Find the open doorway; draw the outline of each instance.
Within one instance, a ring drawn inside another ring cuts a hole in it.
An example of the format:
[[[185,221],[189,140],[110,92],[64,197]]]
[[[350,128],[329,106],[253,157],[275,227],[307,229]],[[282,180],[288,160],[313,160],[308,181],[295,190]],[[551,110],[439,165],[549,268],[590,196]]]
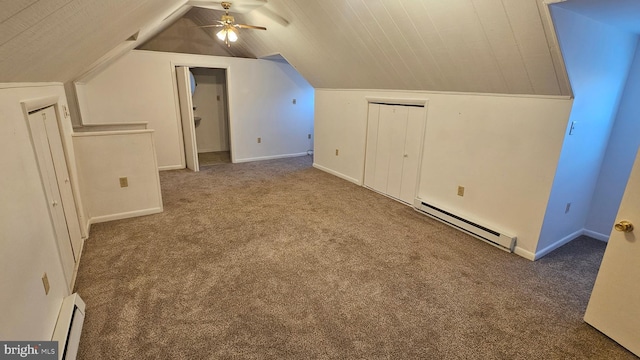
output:
[[[190,69],[194,77],[195,89],[192,96],[194,115],[196,142],[199,166],[201,167],[231,162],[231,151],[230,144],[227,82],[226,69],[194,67]]]
[[[232,162],[229,107],[227,77],[226,69],[213,68],[176,66],[177,83],[183,135],[186,165],[188,169],[199,172],[200,166],[207,166]]]

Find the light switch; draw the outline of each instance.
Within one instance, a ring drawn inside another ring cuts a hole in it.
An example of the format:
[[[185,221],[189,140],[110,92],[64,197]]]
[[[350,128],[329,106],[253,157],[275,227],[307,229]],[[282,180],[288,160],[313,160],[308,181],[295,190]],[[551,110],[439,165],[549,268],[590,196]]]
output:
[[[573,121],[571,124],[570,131],[569,130],[569,135],[574,135],[576,130],[577,123],[578,123],[577,121]]]
[[[121,177],[120,179],[119,177],[120,187],[128,187],[128,178],[126,177]]]

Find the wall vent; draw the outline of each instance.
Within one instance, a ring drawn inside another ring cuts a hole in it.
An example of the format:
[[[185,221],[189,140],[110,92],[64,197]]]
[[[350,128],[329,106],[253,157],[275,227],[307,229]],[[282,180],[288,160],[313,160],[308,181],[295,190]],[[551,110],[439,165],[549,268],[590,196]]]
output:
[[[435,219],[447,224],[488,243],[508,252],[513,252],[516,241],[516,237],[505,234],[505,233],[463,218],[433,205],[427,203],[416,197],[414,204],[415,209]]]
[[[75,360],[78,351],[81,333],[85,315],[85,304],[78,294],[75,293],[63,299],[62,304],[52,338],[52,341],[58,341],[58,360]]]

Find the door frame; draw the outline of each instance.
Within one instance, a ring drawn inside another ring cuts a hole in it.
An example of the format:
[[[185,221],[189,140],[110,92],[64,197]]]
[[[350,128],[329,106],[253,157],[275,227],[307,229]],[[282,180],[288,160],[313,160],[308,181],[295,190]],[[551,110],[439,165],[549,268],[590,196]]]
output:
[[[366,125],[364,131],[365,144],[364,149],[364,159],[362,167],[361,176],[359,180],[361,186],[374,190],[366,186],[365,187],[366,161],[366,156],[369,139],[368,140],[369,124],[369,106],[372,104],[397,105],[402,106],[416,106],[424,108],[424,127],[422,132],[420,135],[420,151],[418,159],[418,164],[416,186],[414,197],[418,197],[422,173],[422,164],[427,127],[429,102],[429,98],[396,98],[384,97],[366,96],[364,105],[366,106],[365,115],[366,113]],[[389,198],[396,200],[404,204],[404,202],[389,196]],[[406,204],[413,207],[413,204]]]
[[[62,119],[70,117],[67,105],[62,103],[59,96],[51,96],[34,99],[21,101],[21,105],[27,128],[29,131],[32,148],[37,161],[38,161],[29,117],[30,113],[52,107],[55,114],[55,126],[57,127],[63,154],[62,159],[56,159],[52,157],[53,161],[63,161],[67,170],[67,174],[70,184],[72,204],[67,204],[67,206],[74,206],[76,213],[76,219],[79,229],[80,239],[77,248],[73,247],[74,239],[71,239],[71,234],[69,234],[74,264],[71,276],[68,280],[68,290],[72,292],[84,243],[83,239],[86,239],[88,234],[87,230],[83,225],[84,212],[78,186],[77,175],[73,168],[70,165],[71,146],[65,138],[63,128]],[[69,213],[64,210],[65,226],[69,226],[70,222]],[[58,256],[62,262],[62,258],[61,251],[58,244],[55,244],[59,251]],[[43,191],[45,186],[42,173],[40,174]],[[38,162],[38,171],[42,172],[41,166]],[[61,199],[63,208],[65,200]],[[50,209],[48,208],[50,215],[52,215]],[[50,221],[54,221],[52,216]],[[60,241],[56,236],[56,241]]]
[[[191,89],[196,84],[191,84],[191,78],[192,74],[189,67],[179,66],[175,68],[176,76],[176,87],[179,99],[179,104],[182,133],[184,156],[186,168],[195,172],[199,172],[199,162],[197,148],[197,141],[194,120],[194,110]]]
[[[228,120],[229,143],[231,162],[236,163],[236,146],[234,127],[232,86],[230,81],[232,72],[232,67],[227,64],[218,64],[206,62],[190,61],[170,61],[170,71],[172,75],[172,82],[176,112],[176,125],[178,130],[181,158],[181,164],[182,168],[186,168],[186,159],[184,139],[184,134],[182,128],[181,106],[179,100],[176,66],[177,67],[220,69],[225,70],[226,102],[226,108]]]

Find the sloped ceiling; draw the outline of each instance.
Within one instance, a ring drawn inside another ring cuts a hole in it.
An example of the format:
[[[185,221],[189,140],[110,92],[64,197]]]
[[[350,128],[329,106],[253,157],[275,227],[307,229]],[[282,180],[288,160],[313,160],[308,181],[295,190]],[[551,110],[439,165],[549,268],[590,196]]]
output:
[[[163,24],[162,20],[187,1],[164,0],[1,0],[0,5],[0,82],[32,82],[53,81],[68,82],[89,69],[91,65],[132,36],[152,36],[168,24]],[[148,24],[153,24],[153,28],[144,29]]]
[[[243,15],[235,13],[237,22],[266,26],[269,31],[241,30],[241,40],[236,45],[241,53],[250,53],[259,58],[279,52],[316,88],[350,88],[426,90],[517,94],[558,95],[571,95],[561,62],[555,63],[547,34],[552,32],[550,28],[545,29],[539,0],[342,0],[305,1],[301,0],[269,0],[265,6]],[[212,24],[223,12],[195,8],[188,14],[192,20],[201,25]]]
[[[557,54],[552,32],[545,22],[540,0],[251,0],[265,4],[245,14],[234,14],[238,22],[266,26],[268,31],[242,30],[240,41],[227,50],[231,56],[258,57],[281,54],[316,88],[392,89],[550,95],[570,95],[566,74]],[[122,42],[143,28],[135,45],[141,44],[171,24],[159,21],[176,10],[186,12],[192,3],[181,0],[5,0],[0,3],[0,81],[68,81],[76,79],[105,58],[117,57],[113,49],[128,49]],[[223,12],[195,7],[185,18],[199,25],[212,24]],[[189,31],[174,31],[171,35],[174,43],[191,41]]]
[[[219,56],[235,56],[225,44],[219,41],[216,41],[206,32],[201,29],[188,17],[183,17],[151,39],[138,47],[136,49],[169,52],[197,54]]]

